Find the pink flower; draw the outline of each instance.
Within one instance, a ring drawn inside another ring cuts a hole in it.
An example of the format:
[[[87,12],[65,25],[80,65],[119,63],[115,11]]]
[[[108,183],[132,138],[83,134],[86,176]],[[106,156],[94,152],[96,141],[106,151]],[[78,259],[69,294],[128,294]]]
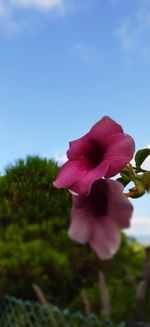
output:
[[[97,254],[100,258],[104,259],[108,259],[112,257],[116,252],[119,247],[120,243],[120,231],[121,229],[129,227],[131,215],[132,215],[133,207],[127,198],[123,193],[123,187],[121,183],[113,180],[100,179],[93,184],[91,188],[90,194],[87,196],[79,195],[77,196],[73,195],[73,205],[71,215],[71,224],[68,233],[71,239],[83,244],[88,242],[92,248]]]
[[[53,185],[57,188],[67,188],[74,192],[78,194],[83,194],[87,195],[90,191],[90,189],[94,181],[98,180],[100,178],[104,177],[108,178],[114,176],[124,168],[127,163],[132,159],[135,149],[134,142],[131,136],[124,134],[122,127],[110,118],[106,116],[94,125],[89,132],[81,138],[74,141],[70,142],[70,147],[67,152],[67,156],[69,160],[61,167],[57,177]]]

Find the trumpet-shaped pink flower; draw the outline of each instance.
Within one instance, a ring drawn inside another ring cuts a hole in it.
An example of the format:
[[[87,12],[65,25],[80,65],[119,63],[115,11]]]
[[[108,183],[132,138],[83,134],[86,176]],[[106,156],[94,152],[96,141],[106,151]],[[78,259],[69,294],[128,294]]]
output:
[[[113,180],[101,179],[93,183],[89,196],[77,195],[73,195],[73,205],[71,215],[71,222],[70,227],[68,233],[70,238],[82,244],[89,243],[92,248],[97,254],[100,258],[104,259],[108,259],[112,257],[116,252],[119,247],[120,243],[120,230],[129,227],[131,215],[132,215],[133,207],[127,198],[123,193],[123,187],[121,183]]]
[[[131,136],[124,134],[122,127],[113,120],[106,116],[94,125],[89,132],[81,138],[74,141],[70,142],[70,147],[67,153],[68,161],[61,167],[57,177],[53,185],[58,188],[67,188],[74,192],[78,194],[88,194],[93,183],[100,178],[104,177],[108,178],[114,176],[124,168],[127,163],[132,159],[135,149],[134,142]]]

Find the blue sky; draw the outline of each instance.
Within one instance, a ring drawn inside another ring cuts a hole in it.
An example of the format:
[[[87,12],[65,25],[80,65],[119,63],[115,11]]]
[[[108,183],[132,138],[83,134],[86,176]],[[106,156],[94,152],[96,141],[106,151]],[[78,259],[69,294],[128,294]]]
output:
[[[150,9],[150,0],[15,0],[0,0],[0,146],[1,150],[0,171],[9,163],[19,158],[23,158],[29,154],[37,154],[49,158],[54,157],[61,160],[67,150],[69,141],[80,137],[89,130],[91,126],[103,116],[108,115],[122,125],[125,131],[134,137],[137,149],[150,145]],[[133,201],[135,208],[134,218],[150,219],[150,196],[146,194],[143,198]],[[140,226],[139,232],[145,226],[143,222]]]

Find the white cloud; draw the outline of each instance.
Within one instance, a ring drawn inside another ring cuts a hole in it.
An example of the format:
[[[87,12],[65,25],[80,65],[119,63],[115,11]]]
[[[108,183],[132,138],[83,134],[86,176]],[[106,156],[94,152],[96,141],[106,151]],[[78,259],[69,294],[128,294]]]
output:
[[[118,23],[114,31],[114,33],[120,44],[123,49],[130,50],[135,50],[135,52],[145,57],[147,56],[148,57],[150,53],[149,39],[150,27],[150,1],[148,0],[140,0],[137,2],[135,2],[134,10],[131,10],[129,14],[123,15],[122,17]],[[117,5],[117,1],[113,1],[113,4]]]
[[[19,7],[31,8],[31,7],[47,9],[60,8],[63,6],[63,0],[10,0],[10,5],[16,7],[16,6]]]
[[[10,8],[2,1],[4,0],[1,0],[0,3],[0,18],[8,16],[10,13]]]
[[[115,33],[116,37],[119,39],[120,43],[123,48],[128,49],[132,47],[134,43],[134,37],[133,33],[130,28],[129,23],[125,22],[123,22],[116,28]]]
[[[73,44],[69,51],[70,54],[78,57],[82,60],[88,62],[97,62],[101,57],[101,53],[94,47],[93,47],[90,45],[78,42],[74,44]]]
[[[131,224],[130,228],[126,229],[125,231],[127,235],[140,236],[149,236],[150,238],[150,216],[149,218],[147,217],[139,217],[131,219]]]
[[[65,153],[61,151],[55,151],[52,153],[45,153],[44,156],[48,158],[50,157],[51,158],[55,160],[60,165],[64,164],[68,159],[66,153]]]
[[[33,10],[32,11],[32,15],[36,15],[36,12],[43,14],[45,14],[53,12],[57,13],[62,16],[63,6],[63,1],[65,0],[0,0],[0,34],[4,36],[8,34],[12,34],[24,31],[32,28],[36,29],[34,16],[33,17],[33,22],[31,26],[31,24],[32,20],[31,15],[28,15],[29,11]]]
[[[56,153],[54,156],[55,161],[56,161],[61,164],[63,164],[68,160],[66,154],[60,153]]]
[[[72,13],[77,11],[75,10],[79,10],[83,9],[87,10],[91,8],[92,2],[95,2],[96,0],[46,0],[0,0],[0,15],[4,15],[8,12],[12,14],[14,13],[16,9],[33,9],[37,10],[40,9],[44,9],[49,11],[54,10],[54,9],[60,11],[61,9],[61,13],[65,14],[70,12]]]
[[[69,14],[74,14],[79,11],[84,10],[89,10],[96,0],[39,0],[0,0],[0,32],[4,30],[4,31],[8,32],[21,31],[29,27],[30,29],[34,24],[34,31],[36,27],[35,24],[36,19],[34,19],[37,12],[42,15],[46,14],[46,17],[51,17],[52,13],[53,14],[58,17],[63,17]],[[32,16],[28,14],[31,12]],[[32,20],[33,20],[33,24],[31,25]]]

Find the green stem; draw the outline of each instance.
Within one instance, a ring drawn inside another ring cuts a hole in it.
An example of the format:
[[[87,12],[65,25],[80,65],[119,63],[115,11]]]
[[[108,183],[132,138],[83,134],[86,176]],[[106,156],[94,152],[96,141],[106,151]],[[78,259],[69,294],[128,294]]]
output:
[[[137,173],[141,172],[150,173],[150,171],[140,168],[138,170],[138,168],[133,166],[133,168],[136,172]]]

